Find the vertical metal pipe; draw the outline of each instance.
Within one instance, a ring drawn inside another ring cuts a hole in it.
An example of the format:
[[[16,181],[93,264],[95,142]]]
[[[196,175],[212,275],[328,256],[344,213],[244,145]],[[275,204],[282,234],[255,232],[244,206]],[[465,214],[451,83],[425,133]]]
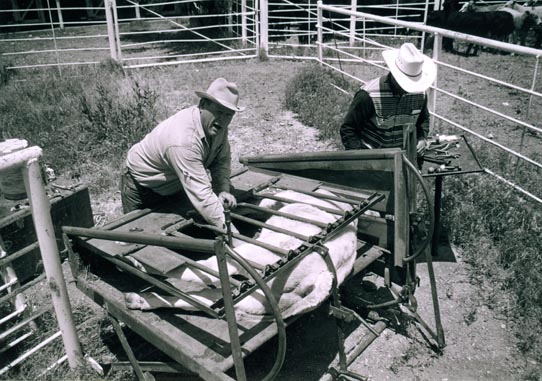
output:
[[[112,4],[110,0],[105,0],[104,4],[106,17],[108,37],[110,51],[111,59],[115,61],[118,60],[115,36],[114,27],[113,15],[111,9]]]
[[[62,268],[52,220],[50,213],[50,203],[47,197],[42,180],[40,167],[37,159],[31,159],[23,169],[26,190],[28,195],[33,221],[50,290],[53,304],[63,340],[70,367],[73,369],[83,364],[83,357],[76,331]]]
[[[269,28],[268,24],[269,20],[268,9],[268,0],[260,0],[260,54],[260,58],[266,59],[268,55],[268,28]]]
[[[140,5],[138,0],[137,2],[136,0],[135,5],[135,16],[137,20],[141,19]]]
[[[350,17],[350,36],[349,43],[350,47],[353,47],[355,42],[356,28],[356,16],[352,15]],[[351,0],[351,11],[356,13],[357,9],[357,0]]]
[[[242,351],[233,303],[230,280],[227,267],[226,258],[226,250],[224,241],[220,240],[217,240],[215,245],[217,261],[223,297],[225,314],[228,326],[230,342],[237,378],[240,381],[246,381],[246,375],[242,355]]]
[[[396,0],[395,16],[395,20],[398,20],[398,12],[400,4],[399,0]],[[397,38],[397,25],[394,25],[394,38]]]
[[[60,0],[56,0],[57,15],[58,15],[59,22],[59,26],[61,30],[64,30],[64,24],[63,19],[62,12],[60,4]]]
[[[433,50],[433,54],[432,56],[433,60],[438,62],[440,59],[442,43],[442,36],[437,33],[434,35]],[[430,112],[435,113],[436,112],[437,96],[437,91],[430,87],[428,96],[429,98]],[[439,66],[440,65],[436,64],[436,75],[435,80],[432,86],[435,88],[438,88],[438,80]],[[431,114],[430,126],[434,131],[435,116]]]
[[[51,30],[54,43],[55,54],[57,63],[57,68],[60,76],[62,76],[62,72],[60,64],[58,49],[57,41],[54,26],[54,21],[53,23],[51,8],[49,0],[47,0],[48,13],[50,21]]]
[[[322,66],[323,58],[323,33],[322,29],[323,23],[323,14],[321,6],[322,6],[322,1],[318,0],[317,5],[317,30],[318,52],[318,58],[320,65],[321,66]]]
[[[530,91],[534,91],[536,83],[536,78],[537,76],[540,57],[538,54],[536,57],[536,61],[533,78],[531,87]],[[519,149],[519,153],[522,153],[527,126],[526,128],[524,125],[521,137]],[[533,94],[530,94],[529,99],[529,103],[528,105],[526,119],[528,119],[530,110],[532,103],[533,98]],[[515,173],[516,175],[519,167],[519,165],[520,161],[518,157],[516,165]]]
[[[426,25],[427,21],[427,17],[429,9],[429,1],[431,0],[426,0],[425,5],[424,11],[423,24]],[[426,32],[422,32],[422,35],[420,47],[421,52],[423,53],[424,51],[425,40]]]
[[[116,0],[111,0],[112,6],[113,15],[114,27],[114,31],[116,43],[117,55],[118,60],[122,61],[122,55],[120,39],[120,33],[118,19]]]
[[[247,42],[247,19],[246,15],[247,9],[246,0],[241,0],[241,34],[242,46],[246,48]]]
[[[259,17],[260,11],[259,13],[260,5],[259,0],[255,0],[254,9],[254,21],[252,25],[255,35],[255,46],[257,54],[260,46],[260,38],[261,40],[260,33],[260,27],[259,29],[260,21],[260,15]]]

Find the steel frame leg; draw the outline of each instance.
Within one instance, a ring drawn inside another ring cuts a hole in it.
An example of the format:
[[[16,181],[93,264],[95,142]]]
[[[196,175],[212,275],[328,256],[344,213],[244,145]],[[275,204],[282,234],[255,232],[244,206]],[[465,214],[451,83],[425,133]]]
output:
[[[118,321],[115,317],[108,313],[108,317],[111,322],[114,329],[116,333],[134,371],[139,381],[154,381],[154,377],[150,373],[146,372],[144,373],[130,346],[126,337]]]

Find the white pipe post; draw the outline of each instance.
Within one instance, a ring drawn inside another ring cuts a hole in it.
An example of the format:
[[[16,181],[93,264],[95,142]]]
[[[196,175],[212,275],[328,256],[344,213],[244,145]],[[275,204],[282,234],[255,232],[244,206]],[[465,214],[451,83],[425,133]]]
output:
[[[226,10],[227,16],[226,14],[227,27],[228,35],[229,37],[233,36],[233,7],[232,0],[227,0],[226,3]]]
[[[532,83],[530,90],[534,91],[536,84],[536,79],[538,74],[538,70],[540,58],[540,56],[536,56],[536,61],[535,65],[533,78]],[[527,131],[527,127],[523,125],[523,129],[520,141],[519,149],[519,153],[522,153],[526,131]],[[530,111],[532,104],[533,98],[533,94],[530,94],[529,99],[529,101],[525,118],[528,120]],[[517,173],[519,166],[520,161],[518,157],[515,170],[515,174],[517,175]]]
[[[323,33],[322,29],[323,21],[323,12],[321,7],[322,5],[322,0],[318,0],[317,5],[317,30],[318,52],[318,60],[320,64],[320,66],[323,66]]]
[[[138,1],[136,1],[135,4],[135,16],[137,20],[141,19],[140,5]]]
[[[56,5],[59,22],[59,26],[61,30],[64,30],[64,24],[63,19],[62,12],[60,4],[60,0],[56,0]]]
[[[117,56],[119,61],[122,61],[122,56],[120,39],[120,35],[118,19],[116,0],[111,0],[113,13],[114,27],[115,38],[116,40]]]
[[[241,34],[242,46],[246,48],[247,42],[247,19],[246,15],[247,9],[246,0],[242,0],[241,3]]]
[[[264,57],[262,58],[267,58],[268,54],[268,0],[260,0],[260,15],[261,13],[260,22],[260,59],[263,53]]]
[[[259,0],[255,0],[254,7],[254,22],[252,25],[255,32],[255,43],[256,53],[257,57],[259,55],[258,51],[260,46],[260,27],[259,29],[260,21],[260,12],[259,14],[260,5]]]
[[[114,30],[114,24],[112,12],[111,7],[112,5],[111,0],[105,0],[104,3],[106,17],[107,25],[108,38],[110,50],[111,59],[115,61],[119,60],[118,59],[117,54],[116,42]]]
[[[437,33],[434,34],[433,53],[432,57],[434,61],[438,62],[440,58],[441,53],[442,41],[442,36]],[[432,114],[436,113],[437,91],[430,87],[429,92],[429,96],[430,102],[429,102]],[[437,63],[436,68],[436,75],[435,80],[432,86],[435,88],[438,88],[438,77],[439,67]],[[430,127],[434,126],[435,117],[434,115],[431,116]]]
[[[429,1],[431,0],[426,0],[424,11],[424,15],[423,22],[425,24],[427,24],[427,18],[429,10]],[[422,53],[424,52],[424,48],[425,42],[426,33],[422,31],[422,35],[420,49]]]
[[[352,15],[350,17],[350,32],[349,47],[353,47],[355,42],[356,28],[356,16]],[[356,12],[357,10],[357,0],[351,0],[351,8],[352,12]]]
[[[399,19],[398,14],[399,16],[399,8],[400,4],[399,0],[396,0],[395,16],[395,20],[397,20]],[[394,25],[394,38],[397,38],[397,25]]]
[[[66,284],[64,277],[50,211],[50,203],[45,191],[39,163],[37,157],[29,160],[22,169],[36,234],[38,241],[49,288],[50,288],[52,300],[63,341],[70,368],[74,369],[83,365],[83,355],[77,335]]]

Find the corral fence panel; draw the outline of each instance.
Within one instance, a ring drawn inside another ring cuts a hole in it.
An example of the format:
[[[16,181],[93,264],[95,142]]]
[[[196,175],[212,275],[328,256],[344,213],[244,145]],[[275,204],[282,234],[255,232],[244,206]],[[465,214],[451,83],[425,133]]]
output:
[[[299,48],[316,47],[317,37],[317,0],[261,0],[261,9],[267,8],[267,25],[269,41],[269,56],[281,57],[292,48],[297,48],[302,54],[296,54],[298,58],[311,59],[315,57]],[[325,4],[330,6],[353,11],[365,12],[397,20],[424,22],[428,11],[440,7],[439,1],[419,0],[396,0],[392,1],[372,0],[325,0]],[[383,36],[402,39],[411,34],[407,27],[382,23],[369,19],[357,20],[352,16],[324,11],[322,15],[324,25],[330,26],[322,31],[324,40],[328,41],[347,36],[352,44],[356,34],[363,34],[368,38],[377,38]],[[261,23],[265,23],[266,19],[262,17]],[[418,38],[423,38],[421,33]]]
[[[231,0],[221,1],[207,0],[143,1],[121,0],[87,0],[83,3],[75,1],[67,3],[57,0],[45,0],[17,5],[17,2],[1,2],[0,15],[3,21],[0,26],[0,50],[3,66],[8,70],[37,69],[45,67],[61,67],[83,65],[95,65],[111,59],[120,62],[126,67],[136,67],[166,64],[254,58],[258,50],[257,6],[258,0]]]

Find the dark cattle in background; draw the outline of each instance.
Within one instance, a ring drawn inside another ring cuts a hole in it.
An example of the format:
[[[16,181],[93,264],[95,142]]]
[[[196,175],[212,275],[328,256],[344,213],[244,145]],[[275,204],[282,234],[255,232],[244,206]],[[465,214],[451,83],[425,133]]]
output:
[[[511,13],[503,11],[481,12],[453,12],[447,15],[442,11],[436,11],[430,13],[427,20],[427,25],[472,35],[500,40],[506,40],[515,30],[514,16]],[[469,55],[474,46],[470,43],[465,54]],[[453,52],[453,46],[447,44],[446,49]],[[473,54],[476,54],[478,48],[475,44]]]

